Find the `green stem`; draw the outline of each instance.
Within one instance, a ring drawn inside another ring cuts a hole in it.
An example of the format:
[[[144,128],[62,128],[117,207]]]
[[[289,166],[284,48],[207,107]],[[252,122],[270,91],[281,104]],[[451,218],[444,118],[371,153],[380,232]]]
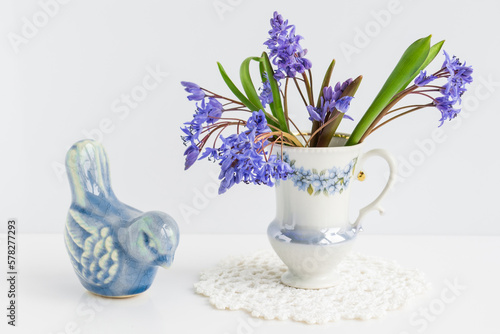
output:
[[[419,107],[423,107],[421,108],[426,107],[430,105],[428,104],[424,105],[410,105],[393,109],[387,112],[386,115],[388,115],[400,110],[410,108]]]
[[[304,141],[305,144],[307,141],[304,135],[301,131],[293,121],[294,120],[290,119],[289,120],[298,132],[298,133],[302,138]]]
[[[375,127],[371,130],[370,134],[372,133],[384,125],[400,117],[415,111],[421,109],[428,107],[432,107],[434,105],[430,104],[428,105],[420,106],[399,114],[385,121],[379,125]]]
[[[311,89],[311,97],[314,102],[314,94],[313,96],[314,92],[313,83],[312,71],[310,69],[308,70]]]
[[[370,125],[367,129],[365,133],[363,134],[359,140],[359,143],[363,142],[366,138],[373,130],[381,120],[390,110],[393,107],[402,99],[407,95],[411,93],[411,91],[417,88],[417,86],[413,86],[408,89],[404,91],[404,94],[399,93],[396,98],[395,98],[384,108]]]
[[[289,79],[287,76],[285,83],[284,96],[284,115],[286,122],[288,128],[290,128],[289,123],[288,108],[287,91]]]
[[[307,102],[301,90],[296,78],[294,78],[294,81],[296,85],[298,91],[306,107],[308,106]]]
[[[306,73],[302,73],[303,78],[306,86],[306,90],[308,97],[309,101],[309,105],[314,105],[313,96],[310,83],[309,84],[309,80],[307,77]]]

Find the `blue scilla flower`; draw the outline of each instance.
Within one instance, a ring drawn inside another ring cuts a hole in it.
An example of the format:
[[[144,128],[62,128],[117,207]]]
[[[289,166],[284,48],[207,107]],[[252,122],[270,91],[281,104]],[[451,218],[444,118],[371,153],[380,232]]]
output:
[[[195,145],[191,145],[185,150],[184,155],[186,156],[185,163],[185,170],[186,170],[192,166],[197,159],[200,152],[198,147]]]
[[[415,94],[422,94],[422,92],[430,92],[434,91],[439,92],[441,96],[434,98],[424,94],[432,99],[432,103],[422,106],[435,106],[441,113],[441,117],[439,126],[442,126],[445,120],[450,120],[456,117],[461,110],[460,106],[461,102],[461,96],[468,90],[464,87],[473,81],[472,75],[473,71],[472,67],[462,64],[456,56],[450,57],[446,51],[444,51],[445,60],[440,70],[432,75],[427,75],[426,71],[421,71],[414,81],[415,86],[426,88],[421,91],[416,90]],[[437,84],[429,85],[429,83],[442,78],[446,78],[446,83],[441,86],[437,86]]]
[[[286,35],[287,31],[288,30],[292,28],[292,26],[288,24],[288,20],[284,20],[281,14],[279,14],[276,10],[273,14],[273,18],[270,19],[270,22],[272,29],[268,32],[271,37],[271,39],[277,39],[282,35]],[[265,42],[266,45],[271,42]]]
[[[333,90],[333,95],[330,97],[331,96],[327,97],[332,100],[338,100],[346,88],[352,83],[353,79],[351,78],[350,78],[343,82],[344,83],[337,82]]]
[[[197,159],[200,160],[207,158],[210,161],[215,161],[219,159],[220,154],[220,150],[216,148],[206,147],[204,153]]]
[[[181,85],[185,87],[185,91],[191,94],[192,95],[188,95],[188,100],[193,101],[200,101],[204,99],[205,95],[204,91],[200,88],[200,86],[194,83],[183,81],[181,81]]]
[[[217,99],[209,97],[211,98],[201,100],[201,103],[198,103],[195,112],[191,121],[185,123],[185,127],[181,128],[184,135],[181,137],[185,145],[188,146],[184,153],[186,158],[185,163],[185,169],[190,168],[198,158],[200,151],[198,145],[200,141],[199,137],[206,125],[216,123],[220,118],[223,111],[223,106]],[[213,158],[219,154],[209,150],[202,155],[202,158],[209,157]]]
[[[247,120],[246,127],[254,133],[255,134],[253,135],[266,133],[271,131],[267,123],[267,121],[264,112],[260,110],[256,112],[253,112],[249,119]]]
[[[208,98],[208,102],[205,100],[202,101],[200,105],[197,105],[197,110],[198,112],[196,116],[198,117],[200,121],[206,122],[208,124],[212,124],[216,122],[220,118],[222,114],[223,108],[222,104],[215,98]]]
[[[350,106],[350,103],[354,97],[350,96],[345,96],[336,101],[335,106],[336,109],[343,113],[344,113],[343,117],[348,119],[353,120],[350,116],[344,114],[348,111],[348,110]]]
[[[453,99],[453,97],[449,95],[444,95],[444,96],[436,98],[434,104],[436,108],[440,111],[442,116],[440,120],[440,125],[441,127],[445,120],[451,120],[455,118],[459,113],[461,109],[452,107],[457,103],[457,100]]]
[[[269,104],[273,102],[273,97],[271,87],[266,73],[264,73],[264,76],[266,80],[263,82],[263,85],[262,90],[259,96],[259,98],[264,108]]]
[[[442,96],[435,99],[434,104],[441,113],[440,126],[444,123],[445,120],[450,120],[456,117],[461,110],[461,108],[456,108],[461,102],[461,97],[466,90],[465,85],[470,84],[473,80],[472,75],[473,71],[472,67],[462,64],[456,56],[450,57],[444,50],[445,60],[441,69],[447,73],[447,82],[440,90]]]
[[[219,189],[219,194],[224,193],[235,184],[242,182],[246,183],[263,184],[270,186],[274,185],[273,179],[286,179],[293,171],[288,164],[275,156],[268,157],[265,147],[268,143],[267,139],[261,140],[255,138],[259,135],[270,132],[265,116],[262,110],[260,110],[252,113],[246,124],[247,130],[238,134],[233,134],[226,138],[221,136],[222,145],[218,151],[217,159],[220,159],[221,172],[219,176],[221,183]]]
[[[285,78],[286,76],[293,77],[298,73],[302,73],[312,67],[312,63],[307,59],[305,57],[307,50],[302,48],[299,42],[303,38],[299,35],[295,35],[295,26],[288,24],[288,20],[284,20],[282,16],[278,12],[274,12],[273,17],[270,21],[272,29],[269,32],[270,37],[264,44],[270,49],[270,57],[274,65],[278,67],[274,75],[274,77],[278,80]]]
[[[454,77],[459,77],[466,83],[472,83],[472,76],[473,70],[471,66],[466,66],[466,62],[462,64],[456,56],[450,57],[446,51],[443,52],[445,56],[445,60],[442,67],[444,69]]]
[[[191,121],[184,123],[186,126],[180,129],[186,134],[182,138],[185,144],[195,144],[199,140],[199,136],[205,124],[212,124],[216,122],[221,117],[223,110],[223,106],[217,99],[213,98],[208,98],[208,102],[205,98],[201,103],[197,103],[197,107]]]
[[[288,180],[293,173],[293,170],[288,163],[276,158],[275,156],[271,156],[269,160],[273,163],[275,170],[275,172],[278,177],[275,177],[275,179]]]
[[[181,137],[185,145],[195,144],[195,140],[198,138],[199,134],[198,132],[193,132],[191,128],[189,127],[184,127],[180,130],[185,134],[181,136]]]
[[[286,180],[292,171],[289,165],[285,163],[279,159],[275,156],[271,156],[268,161],[263,164],[261,168],[257,170],[256,175],[256,179],[253,183],[260,184],[265,184],[269,186],[273,186],[274,184],[272,180],[275,179],[279,179]]]
[[[414,84],[417,86],[421,87],[426,85],[438,78],[436,76],[432,75],[427,76],[426,71],[422,70],[416,78],[415,77]]]
[[[353,79],[349,79],[342,83],[338,82],[333,88],[330,86],[324,87],[322,96],[320,102],[320,106],[321,107],[317,108],[310,105],[306,107],[309,113],[311,121],[315,120],[322,124],[327,121],[327,116],[331,115],[331,114],[335,109],[339,112],[344,113],[343,117],[347,118],[352,120],[352,118],[344,114],[348,111],[353,97],[349,96],[340,97],[348,85],[352,83]]]
[[[309,120],[314,121],[323,122],[324,118],[323,114],[322,116],[322,112],[321,108],[317,108],[312,106],[312,105],[307,106],[307,108],[309,115],[310,115]]]

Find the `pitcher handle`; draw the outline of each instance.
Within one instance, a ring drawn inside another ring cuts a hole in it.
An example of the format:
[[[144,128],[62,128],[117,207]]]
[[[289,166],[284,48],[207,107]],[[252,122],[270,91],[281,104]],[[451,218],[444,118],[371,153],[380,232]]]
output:
[[[355,171],[354,175],[358,175],[361,170],[363,165],[366,160],[374,156],[378,156],[384,159],[387,163],[389,167],[390,171],[389,178],[384,188],[378,197],[372,202],[361,209],[357,218],[353,226],[359,228],[362,220],[367,213],[374,210],[379,211],[380,215],[384,213],[384,209],[380,205],[380,203],[387,194],[393,185],[396,179],[397,166],[396,161],[392,155],[387,151],[383,149],[373,149],[363,154],[358,161]]]

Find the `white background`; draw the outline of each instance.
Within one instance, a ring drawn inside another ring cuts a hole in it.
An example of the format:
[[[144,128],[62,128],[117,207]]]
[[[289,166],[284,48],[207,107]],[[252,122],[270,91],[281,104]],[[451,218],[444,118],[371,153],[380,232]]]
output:
[[[114,1],[74,0],[58,6],[47,20],[38,1],[2,1],[0,12],[0,115],[1,157],[0,218],[18,217],[22,232],[46,233],[62,231],[70,202],[68,182],[61,168],[66,151],[76,141],[92,135],[103,142],[110,158],[113,187],[120,200],[144,211],[157,209],[170,213],[178,222],[182,233],[263,233],[274,214],[274,193],[272,188],[240,185],[221,196],[215,196],[217,166],[203,161],[184,173],[179,126],[191,117],[195,104],[188,102],[179,81],[192,81],[212,90],[229,94],[217,71],[216,61],[221,61],[235,82],[242,59],[263,52],[272,11],[278,10],[295,25],[309,54],[317,81],[332,58],[338,59],[333,80],[339,81],[362,74],[364,79],[349,112],[357,121],[369,105],[404,50],[413,40],[433,33],[433,43],[446,38],[444,49],[473,65],[475,81],[465,99],[464,113],[459,119],[443,125],[439,143],[432,139],[440,117],[438,110],[427,110],[393,123],[367,140],[367,148],[383,147],[392,152],[403,165],[400,174],[404,176],[387,199],[385,216],[370,215],[366,223],[366,234],[443,234],[500,235],[499,190],[500,186],[498,144],[500,73],[497,59],[500,53],[498,1],[401,1],[391,5],[391,1],[248,1],[240,0],[154,1]],[[376,195],[385,181],[385,165],[374,161],[367,169],[367,182],[356,185],[353,212]],[[124,107],[121,96],[136,91],[152,68],[164,73],[155,87],[133,109]],[[297,102],[293,114],[297,123],[307,126],[305,109]],[[40,26],[26,36],[26,20]],[[26,38],[16,46],[11,41],[14,35]],[[444,58],[440,55],[430,69],[437,69]],[[344,120],[342,130],[349,133],[353,126]],[[356,48],[356,53],[346,54],[342,47]]]

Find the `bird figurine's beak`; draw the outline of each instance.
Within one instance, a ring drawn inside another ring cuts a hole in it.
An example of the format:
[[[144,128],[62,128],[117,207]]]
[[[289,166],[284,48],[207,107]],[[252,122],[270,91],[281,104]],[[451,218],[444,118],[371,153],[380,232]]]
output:
[[[171,256],[167,255],[165,259],[158,265],[166,269],[170,268],[173,262],[174,256]]]

